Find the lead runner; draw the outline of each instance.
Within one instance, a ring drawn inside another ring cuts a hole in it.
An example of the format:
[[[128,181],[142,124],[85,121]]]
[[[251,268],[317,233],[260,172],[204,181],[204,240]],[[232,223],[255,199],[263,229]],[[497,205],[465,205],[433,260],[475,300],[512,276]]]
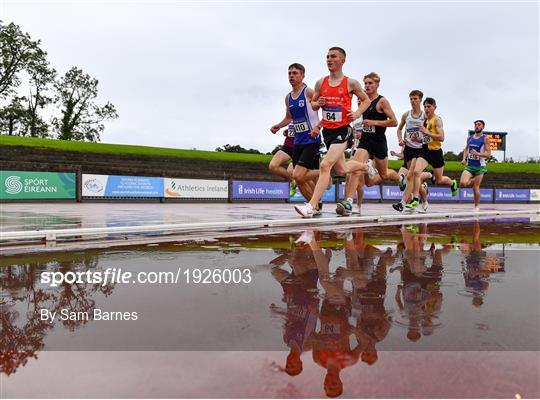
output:
[[[368,165],[354,160],[345,161],[344,153],[352,136],[352,129],[350,123],[359,117],[370,105],[370,101],[357,80],[349,78],[343,74],[342,68],[346,58],[346,51],[339,47],[331,47],[327,54],[327,66],[330,73],[329,75],[317,81],[311,103],[313,110],[322,109],[322,115],[323,139],[328,151],[320,166],[319,177],[313,195],[308,203],[295,206],[295,210],[303,217],[312,217],[320,212],[318,204],[329,183],[331,169],[335,166],[336,170],[341,173],[349,173],[357,171],[368,171]],[[351,108],[353,93],[358,98],[359,106],[354,113]],[[319,136],[319,124],[311,132],[312,136]]]

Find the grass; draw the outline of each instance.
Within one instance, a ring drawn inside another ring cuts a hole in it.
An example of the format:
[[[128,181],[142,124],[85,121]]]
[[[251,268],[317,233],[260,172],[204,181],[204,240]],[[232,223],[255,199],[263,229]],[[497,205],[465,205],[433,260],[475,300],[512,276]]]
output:
[[[34,138],[14,136],[0,135],[0,146],[25,146],[56,151],[69,151],[104,154],[118,154],[156,156],[163,156],[203,160],[258,163],[267,163],[271,160],[271,156],[267,155],[205,151],[128,145],[100,143],[79,142]],[[488,170],[492,173],[531,173],[540,174],[540,164],[534,163],[489,163]],[[463,168],[460,162],[447,161],[445,171],[461,172]],[[401,160],[389,160],[389,167],[398,170],[402,164]]]
[[[0,146],[25,146],[56,151],[71,151],[89,153],[134,155],[157,156],[161,156],[218,161],[244,162],[259,163],[269,163],[272,157],[268,155],[204,151],[154,147],[100,143],[80,142],[35,138],[0,135]]]

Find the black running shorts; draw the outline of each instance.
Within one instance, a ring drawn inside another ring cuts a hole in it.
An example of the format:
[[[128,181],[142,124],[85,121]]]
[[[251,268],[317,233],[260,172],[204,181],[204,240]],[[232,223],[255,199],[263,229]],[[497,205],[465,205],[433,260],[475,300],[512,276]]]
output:
[[[318,143],[310,143],[312,144],[299,145],[295,145],[292,158],[293,166],[297,165],[305,168],[311,170],[315,170],[319,169],[319,164],[320,156],[319,152],[320,144]]]
[[[364,149],[368,152],[370,156],[382,160],[388,157],[388,150],[386,137],[384,134],[380,134],[363,132],[358,144],[357,149]]]
[[[423,145],[419,158],[422,158],[427,161],[429,165],[431,165],[433,169],[444,167],[445,163],[444,161],[442,149],[434,150],[430,150],[427,145]]]
[[[335,144],[340,144],[348,142],[352,139],[353,135],[353,129],[350,125],[346,125],[341,127],[333,129],[329,128],[323,128],[322,132],[325,144],[327,149],[330,149],[330,145]]]

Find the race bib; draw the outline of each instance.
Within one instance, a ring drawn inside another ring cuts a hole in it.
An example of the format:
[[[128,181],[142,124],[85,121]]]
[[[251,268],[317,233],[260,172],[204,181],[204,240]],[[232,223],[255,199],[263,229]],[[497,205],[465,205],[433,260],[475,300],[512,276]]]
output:
[[[418,137],[420,132],[419,127],[412,127],[414,128],[410,128],[406,129],[405,136],[406,138],[410,138],[413,139]]]
[[[323,107],[322,110],[322,114],[323,120],[327,121],[328,122],[341,122],[342,120],[342,109],[339,105],[338,107]]]
[[[294,137],[295,135],[295,128],[293,124],[289,124],[288,127],[287,132],[287,136],[290,137]]]
[[[360,117],[353,122],[353,126],[356,133],[361,133],[363,130],[363,121],[362,117]]]
[[[470,150],[468,155],[468,159],[471,160],[479,160],[480,158],[479,156],[471,154]]]
[[[368,133],[375,133],[375,126],[364,126],[363,128],[363,132]]]
[[[307,123],[305,122],[301,122],[297,123],[294,123],[294,132],[298,133],[309,132],[309,128]]]

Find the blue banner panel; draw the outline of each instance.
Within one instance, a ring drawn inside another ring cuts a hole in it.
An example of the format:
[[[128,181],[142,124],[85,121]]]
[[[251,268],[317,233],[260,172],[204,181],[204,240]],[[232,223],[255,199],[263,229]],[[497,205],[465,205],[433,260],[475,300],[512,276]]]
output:
[[[474,201],[473,192],[474,191],[470,188],[464,188],[460,189],[459,197],[460,201],[470,201],[470,202]],[[493,198],[493,190],[491,189],[480,189],[480,198],[482,202],[492,202]]]
[[[382,186],[382,198],[385,200],[400,200],[402,197],[402,193],[400,190],[398,186]]]
[[[289,183],[284,182],[247,181],[232,181],[232,199],[289,199]]]
[[[164,197],[164,178],[158,177],[121,176],[108,176],[104,196],[109,197]]]
[[[455,196],[452,196],[451,189],[447,187],[429,187],[428,201],[458,201],[460,197],[459,198],[459,194]]]
[[[530,189],[495,189],[495,201],[530,201]]]
[[[332,186],[323,193],[322,199],[323,203],[335,202],[335,184],[332,185]],[[290,202],[306,202],[306,199],[304,197],[300,192],[299,188],[297,186],[295,193],[291,198],[290,196]]]
[[[381,198],[380,191],[380,187],[379,185],[375,185],[370,187],[366,186],[363,187],[364,192],[363,199],[366,200],[378,200]],[[345,198],[345,184],[341,182],[339,189],[339,198],[340,200]],[[354,198],[356,199],[357,198],[357,194],[355,192]]]

